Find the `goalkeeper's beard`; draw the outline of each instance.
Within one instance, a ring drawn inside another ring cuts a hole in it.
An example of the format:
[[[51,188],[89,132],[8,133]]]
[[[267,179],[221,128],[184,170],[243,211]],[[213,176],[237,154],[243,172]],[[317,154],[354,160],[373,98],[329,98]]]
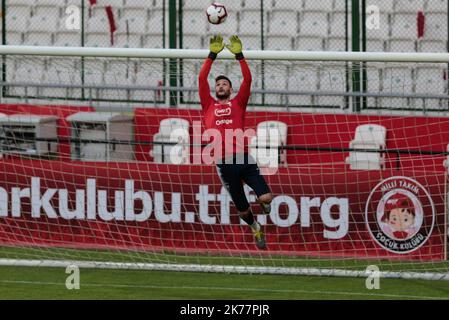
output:
[[[216,98],[220,100],[226,100],[230,98],[231,93],[229,92],[221,92],[223,93],[216,92]]]

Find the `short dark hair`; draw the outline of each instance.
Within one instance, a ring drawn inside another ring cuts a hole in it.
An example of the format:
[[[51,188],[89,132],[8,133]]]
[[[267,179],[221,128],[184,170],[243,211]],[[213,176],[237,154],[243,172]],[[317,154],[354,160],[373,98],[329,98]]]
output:
[[[229,82],[231,89],[232,87],[232,83],[230,79],[224,75],[218,75],[220,76],[216,77],[215,82],[218,82],[220,80],[227,80]]]

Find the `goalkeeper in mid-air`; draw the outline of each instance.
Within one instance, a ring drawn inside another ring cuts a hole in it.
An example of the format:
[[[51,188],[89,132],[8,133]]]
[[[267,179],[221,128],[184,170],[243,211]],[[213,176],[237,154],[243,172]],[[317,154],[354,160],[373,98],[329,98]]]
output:
[[[208,79],[212,64],[220,52],[224,49],[225,45],[221,36],[213,36],[210,41],[210,52],[202,67],[199,76],[199,95],[204,117],[205,129],[216,129],[221,135],[221,153],[220,157],[215,156],[215,160],[218,174],[223,184],[227,189],[239,213],[240,218],[250,226],[255,237],[257,247],[261,249],[266,248],[265,237],[261,226],[255,219],[243,188],[243,182],[250,186],[258,196],[257,201],[262,208],[262,213],[269,214],[271,209],[272,194],[254,159],[247,153],[247,144],[240,145],[242,141],[226,134],[229,130],[243,132],[247,104],[250,96],[250,90],[252,79],[250,70],[242,52],[242,44],[240,39],[235,35],[230,38],[230,44],[226,45],[227,49],[234,54],[240,65],[243,76],[243,80],[237,95],[231,99],[233,89],[232,84],[228,77],[220,74],[215,80],[215,100],[211,95]],[[216,136],[213,143],[217,144]]]

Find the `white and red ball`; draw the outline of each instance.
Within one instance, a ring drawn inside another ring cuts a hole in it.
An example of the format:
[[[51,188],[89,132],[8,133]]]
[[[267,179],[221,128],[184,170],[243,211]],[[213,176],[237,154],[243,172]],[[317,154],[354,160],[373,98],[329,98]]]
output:
[[[226,21],[227,15],[227,11],[224,5],[217,3],[213,3],[207,8],[206,12],[209,23],[217,25],[222,23]]]

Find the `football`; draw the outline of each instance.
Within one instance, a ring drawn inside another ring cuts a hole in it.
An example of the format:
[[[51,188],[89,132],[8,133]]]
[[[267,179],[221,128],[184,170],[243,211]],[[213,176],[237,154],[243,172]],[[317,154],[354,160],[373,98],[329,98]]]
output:
[[[209,23],[217,25],[222,23],[226,21],[227,15],[227,11],[224,5],[217,3],[213,3],[207,8],[206,12]]]

